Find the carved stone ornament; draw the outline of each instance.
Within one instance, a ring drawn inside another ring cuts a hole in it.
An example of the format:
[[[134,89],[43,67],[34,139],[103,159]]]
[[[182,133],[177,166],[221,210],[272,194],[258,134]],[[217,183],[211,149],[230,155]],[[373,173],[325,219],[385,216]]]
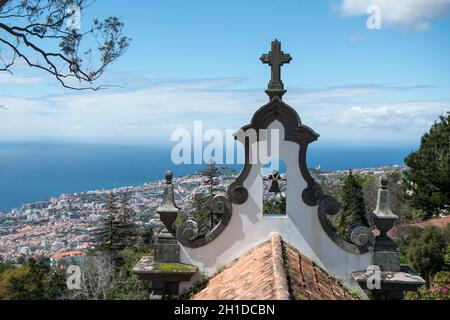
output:
[[[221,221],[216,226],[216,227],[207,234],[202,236],[199,235],[198,226],[194,220],[187,220],[181,224],[177,231],[177,240],[184,246],[190,248],[197,248],[205,246],[215,240],[225,229],[231,220],[232,210],[232,206],[230,201],[226,195],[220,194],[213,198],[211,205],[212,214],[219,214],[223,215]]]
[[[353,254],[363,254],[368,252],[370,247],[373,243],[372,232],[370,229],[364,226],[355,226],[350,232],[350,238],[351,242],[349,242],[339,236],[332,225],[331,225],[329,217],[335,217],[340,211],[340,204],[333,196],[323,196],[323,192],[320,192],[322,195],[319,206],[318,212],[319,216],[319,220],[323,229],[332,241],[342,249]]]
[[[359,233],[355,233],[355,239],[357,243],[350,243],[339,237],[328,221],[327,217],[337,215],[340,209],[339,203],[333,197],[325,196],[321,188],[310,174],[307,165],[307,151],[310,144],[318,139],[319,135],[307,126],[303,125],[297,112],[290,106],[283,102],[281,98],[285,91],[280,78],[280,69],[282,65],[291,61],[291,57],[281,51],[281,44],[276,39],[272,44],[272,51],[261,58],[262,62],[270,65],[272,69],[272,78],[267,92],[271,101],[256,111],[249,125],[243,127],[234,137],[244,145],[245,155],[245,164],[240,174],[227,190],[227,195],[217,198],[223,203],[225,210],[222,221],[208,234],[194,239],[189,239],[196,235],[193,221],[187,221],[181,225],[177,233],[180,243],[190,248],[197,248],[208,244],[219,236],[226,227],[231,219],[232,211],[232,205],[242,205],[248,201],[249,195],[244,183],[250,174],[252,167],[250,159],[250,145],[249,138],[244,135],[249,130],[256,132],[258,142],[260,141],[259,132],[268,128],[276,120],[282,124],[285,130],[285,141],[297,143],[300,148],[298,158],[298,163],[301,174],[308,186],[299,195],[305,204],[311,207],[318,206],[319,219],[323,228],[327,234],[338,246],[351,253],[360,254],[368,251],[367,244],[357,246],[364,243],[363,236],[368,230],[357,229]],[[213,210],[219,210],[216,206]],[[222,203],[220,209],[222,210]]]
[[[181,226],[178,230],[179,238],[181,240],[193,241],[198,238],[199,234],[198,225],[194,220],[186,220]]]
[[[358,226],[351,229],[350,234],[351,242],[360,247],[363,247],[373,243],[374,241],[374,236],[371,230],[368,228],[364,226]]]

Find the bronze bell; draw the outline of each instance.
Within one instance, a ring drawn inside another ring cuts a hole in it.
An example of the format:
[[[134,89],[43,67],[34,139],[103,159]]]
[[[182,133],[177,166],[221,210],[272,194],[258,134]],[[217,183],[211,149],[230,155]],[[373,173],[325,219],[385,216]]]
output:
[[[278,181],[281,180],[281,175],[278,173],[280,172],[274,172],[273,175],[269,176],[269,180],[271,181],[271,185],[269,191],[270,193],[274,193],[278,194],[281,193],[281,192]]]

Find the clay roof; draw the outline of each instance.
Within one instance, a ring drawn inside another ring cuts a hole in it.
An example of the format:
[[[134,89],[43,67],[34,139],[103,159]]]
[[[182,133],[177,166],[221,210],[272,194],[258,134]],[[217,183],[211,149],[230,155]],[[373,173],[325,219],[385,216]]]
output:
[[[285,243],[279,234],[273,234],[270,240],[254,248],[249,252],[239,258],[209,281],[207,288],[193,297],[194,300],[287,300],[291,299],[300,300],[351,300],[355,299],[343,285],[293,247]]]
[[[411,225],[414,226],[419,227],[423,227],[434,226],[439,228],[443,228],[447,227],[448,224],[450,224],[450,217],[441,217],[443,218],[438,218],[429,220],[422,222],[414,224]]]
[[[410,226],[422,228],[433,226],[439,228],[443,228],[447,227],[448,224],[450,224],[450,217],[440,217],[442,218],[438,218],[427,220],[422,222],[411,224],[397,224],[388,232],[388,236],[394,239],[397,237],[397,233],[400,228]],[[373,233],[374,233],[375,237],[379,235],[379,231],[375,229]]]
[[[79,251],[70,251],[68,252],[56,253],[53,257],[54,260],[57,260],[72,257],[79,256],[83,256],[84,254],[83,252]]]

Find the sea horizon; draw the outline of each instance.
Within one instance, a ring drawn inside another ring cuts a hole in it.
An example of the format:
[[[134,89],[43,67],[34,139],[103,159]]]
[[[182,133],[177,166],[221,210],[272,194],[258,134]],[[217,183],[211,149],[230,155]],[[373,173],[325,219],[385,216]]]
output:
[[[175,176],[180,177],[190,175],[203,169],[206,165],[174,165],[171,160],[171,145],[161,146],[145,146],[50,142],[0,142],[0,212],[8,212],[25,204],[40,201],[44,201],[62,194],[71,194],[97,190],[106,190],[123,187],[140,185],[144,183],[158,180],[163,178],[167,170],[172,170]],[[417,147],[413,145],[405,146],[354,146],[341,144],[329,145],[319,144],[310,146],[308,153],[308,167],[313,168],[320,166],[322,169],[331,171],[368,168],[397,165],[404,165],[404,158]],[[222,165],[240,171],[242,165]]]

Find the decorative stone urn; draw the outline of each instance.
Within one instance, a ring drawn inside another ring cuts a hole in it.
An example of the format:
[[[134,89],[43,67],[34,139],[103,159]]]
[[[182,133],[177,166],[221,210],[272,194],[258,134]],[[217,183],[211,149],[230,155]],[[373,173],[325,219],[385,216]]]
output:
[[[388,188],[389,181],[387,177],[382,177],[377,200],[377,206],[371,217],[372,224],[378,229],[380,233],[375,239],[371,257],[372,264],[367,270],[353,273],[353,277],[372,299],[379,300],[404,299],[404,292],[415,291],[421,286],[425,285],[425,281],[421,277],[417,275],[409,268],[400,264],[400,256],[396,248],[394,241],[389,237],[388,232],[400,218],[391,211],[391,200]]]
[[[180,283],[190,281],[193,276],[197,273],[197,268],[190,265],[180,263],[179,256],[179,245],[174,235],[173,224],[177,218],[179,210],[174,201],[173,181],[173,173],[169,171],[166,175],[166,184],[162,204],[156,211],[165,227],[158,235],[154,250],[154,257],[143,257],[133,269],[133,273],[137,274],[142,280],[151,282],[155,295],[160,295],[164,300],[178,295]]]

